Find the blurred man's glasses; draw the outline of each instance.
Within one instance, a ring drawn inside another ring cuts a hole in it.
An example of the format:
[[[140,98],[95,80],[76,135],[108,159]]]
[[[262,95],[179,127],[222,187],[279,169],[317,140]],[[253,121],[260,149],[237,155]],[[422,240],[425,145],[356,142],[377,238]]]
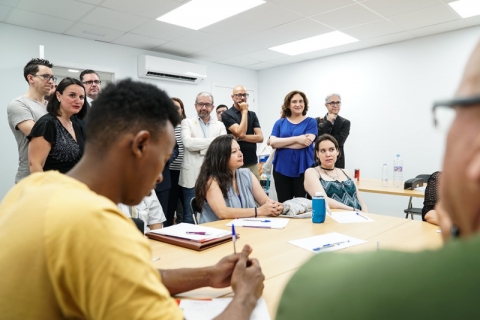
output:
[[[56,82],[57,78],[52,75],[47,74],[37,75],[32,74],[32,76],[37,76],[42,77],[45,81],[49,82],[47,81],[53,80],[51,81]]]
[[[457,108],[462,107],[467,107],[476,105],[480,104],[480,96],[475,96],[473,97],[459,98],[448,100],[437,101],[433,103],[432,112],[434,125],[440,132],[447,133],[455,118]]]
[[[249,96],[249,94],[248,93],[244,93],[242,94],[238,93],[236,94],[232,94],[237,98],[243,98],[241,97],[245,98],[248,98]]]
[[[91,81],[86,81],[82,83],[85,85],[89,85],[89,86],[95,83],[96,85],[100,85],[101,84],[101,80],[89,80]]]
[[[202,108],[204,107],[208,108],[212,106],[212,104],[210,103],[196,103],[196,105]]]
[[[341,105],[341,101],[333,101],[326,103],[331,106],[337,105]]]

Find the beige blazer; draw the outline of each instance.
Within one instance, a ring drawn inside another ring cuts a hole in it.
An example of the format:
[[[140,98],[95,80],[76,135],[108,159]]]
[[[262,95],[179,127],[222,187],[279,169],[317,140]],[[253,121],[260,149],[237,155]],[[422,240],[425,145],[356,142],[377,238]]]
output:
[[[179,178],[179,185],[186,188],[194,188],[197,179],[207,150],[210,144],[216,137],[226,134],[226,129],[223,123],[212,118],[209,128],[209,137],[205,138],[197,116],[193,119],[184,119],[181,123],[181,137],[184,147],[184,155]]]

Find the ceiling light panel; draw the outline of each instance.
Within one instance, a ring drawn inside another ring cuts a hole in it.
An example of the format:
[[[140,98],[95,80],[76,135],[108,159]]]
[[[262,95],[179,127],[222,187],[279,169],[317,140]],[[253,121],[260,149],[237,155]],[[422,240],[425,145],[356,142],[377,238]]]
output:
[[[474,16],[480,15],[480,1],[476,0],[459,0],[461,1],[457,1],[448,3],[462,18],[466,18]]]
[[[269,48],[271,50],[286,54],[292,56],[301,54],[325,49],[342,45],[359,41],[359,40],[346,34],[339,31],[335,31],[304,39],[281,45]]]
[[[188,28],[198,30],[207,26],[228,18],[265,3],[263,0],[244,0],[240,1],[236,0],[193,0],[164,15],[156,19],[160,21]]]

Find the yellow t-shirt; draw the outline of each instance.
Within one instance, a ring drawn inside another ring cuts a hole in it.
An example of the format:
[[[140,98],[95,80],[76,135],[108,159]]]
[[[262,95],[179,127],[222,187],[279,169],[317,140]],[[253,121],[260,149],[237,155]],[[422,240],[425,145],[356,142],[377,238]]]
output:
[[[53,171],[31,175],[12,188],[0,205],[0,314],[2,319],[61,319],[65,318],[88,319],[183,319],[182,314],[166,288],[161,283],[159,274],[152,264],[150,246],[132,222],[121,213],[115,204],[108,199],[93,192],[84,184],[63,174]]]

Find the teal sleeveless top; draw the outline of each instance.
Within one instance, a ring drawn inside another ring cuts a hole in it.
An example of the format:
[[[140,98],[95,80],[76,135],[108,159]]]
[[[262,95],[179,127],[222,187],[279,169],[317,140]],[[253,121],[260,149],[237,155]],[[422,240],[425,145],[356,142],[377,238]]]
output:
[[[354,181],[349,178],[342,169],[340,169],[347,178],[349,180],[341,181],[325,181],[320,175],[320,181],[328,197],[335,200],[348,206],[354,207],[356,209],[361,210],[362,208],[358,200],[356,187]]]

